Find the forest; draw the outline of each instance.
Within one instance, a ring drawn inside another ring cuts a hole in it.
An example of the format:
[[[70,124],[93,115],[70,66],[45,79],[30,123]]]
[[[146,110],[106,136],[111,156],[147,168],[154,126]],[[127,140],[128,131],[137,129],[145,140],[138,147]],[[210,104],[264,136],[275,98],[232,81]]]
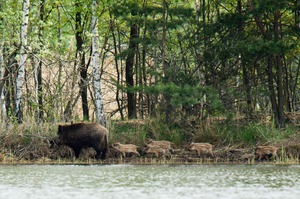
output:
[[[0,0],[0,64],[1,124],[18,123],[33,121],[37,123],[50,122],[97,121],[105,125],[107,120],[124,120],[158,118],[164,124],[173,125],[184,123],[194,126],[200,126],[215,119],[242,118],[246,121],[255,121],[259,118],[269,118],[276,128],[283,128],[290,122],[295,122],[299,108],[300,92],[300,2],[295,0],[166,0],[123,0],[117,1],[105,0]]]

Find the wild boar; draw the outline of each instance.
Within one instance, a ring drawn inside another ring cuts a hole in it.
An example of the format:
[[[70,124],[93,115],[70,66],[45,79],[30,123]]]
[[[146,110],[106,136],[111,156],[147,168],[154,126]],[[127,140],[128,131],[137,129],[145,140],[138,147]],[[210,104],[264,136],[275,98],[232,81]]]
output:
[[[191,151],[196,151],[198,157],[200,157],[203,153],[205,154],[209,154],[212,158],[214,155],[212,150],[213,146],[211,144],[207,143],[196,143],[193,142],[188,146],[188,150]]]
[[[277,148],[273,146],[269,145],[267,146],[257,146],[255,149],[255,159],[261,160],[264,159],[268,160],[272,157],[278,157],[277,154]]]
[[[101,159],[105,159],[108,151],[108,130],[104,127],[97,123],[76,123],[69,125],[58,125],[58,137],[54,138],[50,143],[51,144],[61,145],[65,145],[73,149],[76,158],[78,158],[80,154],[81,149],[91,147],[95,149],[96,153],[95,157],[97,160],[101,158]]]
[[[240,159],[242,160],[246,160],[249,161],[254,159],[255,157],[255,155],[251,153],[249,153],[251,154],[247,153],[243,155],[242,155]]]
[[[172,153],[174,152],[172,147],[172,143],[168,141],[163,140],[157,141],[153,141],[155,140],[150,139],[147,144],[147,146],[157,146],[165,150],[167,151],[165,152],[172,152]]]
[[[153,145],[148,145],[146,149],[146,154],[152,154],[156,155],[154,156],[158,158],[159,157],[165,157],[166,155],[168,156],[170,155],[168,150],[160,147],[160,146],[155,145],[151,146]]]
[[[138,146],[131,144],[122,144],[119,142],[115,143],[111,146],[115,149],[121,153],[124,158],[126,157],[126,154],[135,154],[139,156],[140,156],[139,152],[137,150]]]

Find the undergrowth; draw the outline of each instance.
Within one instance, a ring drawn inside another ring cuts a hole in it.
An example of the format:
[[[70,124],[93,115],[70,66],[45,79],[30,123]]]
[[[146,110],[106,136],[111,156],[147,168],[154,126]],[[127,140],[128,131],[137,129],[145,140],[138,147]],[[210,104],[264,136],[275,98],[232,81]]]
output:
[[[143,148],[150,138],[154,140],[167,140],[172,142],[175,148],[180,149],[184,149],[187,144],[191,142],[207,142],[212,144],[221,151],[228,146],[234,146],[244,148],[249,148],[253,149],[254,146],[270,144],[279,147],[284,147],[290,144],[292,139],[293,144],[288,148],[280,150],[280,162],[289,162],[289,160],[298,160],[300,152],[300,135],[296,126],[289,126],[283,129],[278,129],[271,125],[264,125],[257,123],[248,123],[240,124],[234,121],[226,122],[218,122],[204,126],[194,126],[186,122],[178,122],[170,125],[156,118],[156,119],[135,120],[123,121],[110,121],[109,132],[109,145],[118,142],[125,144],[134,144]],[[22,124],[14,124],[6,125],[2,124],[0,130],[0,162],[7,161],[32,160],[37,160],[40,162],[48,162],[48,159],[53,159],[60,162],[70,162],[67,160],[63,158],[74,158],[72,151],[68,149],[58,151],[57,149],[50,149],[49,144],[49,140],[55,136],[57,132],[57,124],[51,123],[42,123],[38,124],[31,121],[27,121]]]
[[[233,125],[225,124],[227,125],[220,124],[216,125],[215,130],[221,144],[222,145],[234,145],[236,144],[245,146],[249,146],[269,144],[275,144],[280,142],[286,139],[289,139],[293,134],[297,133],[297,128],[290,126],[284,129],[279,129],[272,126],[267,126],[259,124],[253,123],[241,125]]]

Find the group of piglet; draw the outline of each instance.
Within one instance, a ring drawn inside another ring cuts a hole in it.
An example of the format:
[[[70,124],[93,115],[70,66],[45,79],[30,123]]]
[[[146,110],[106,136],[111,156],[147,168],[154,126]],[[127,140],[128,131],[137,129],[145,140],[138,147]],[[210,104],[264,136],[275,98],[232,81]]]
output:
[[[171,141],[161,140],[155,141],[151,139],[147,143],[145,147],[145,153],[153,158],[153,156],[157,158],[161,157],[165,157],[170,158],[174,151]],[[273,146],[268,145],[266,146],[256,146],[254,154],[245,154],[245,159],[249,159],[264,160],[269,160],[272,158],[277,157],[277,148]],[[213,151],[213,145],[208,143],[197,143],[191,142],[186,148],[187,151],[195,151],[198,157],[202,157],[202,155],[207,155],[213,158],[215,155]],[[112,145],[112,148],[119,152],[124,159],[130,155],[141,156],[138,150],[139,147],[133,144],[122,144],[119,142],[117,142]]]
[[[150,139],[147,143],[145,149],[145,153],[148,154],[152,155],[158,158],[159,157],[171,157],[171,153],[173,153],[172,143],[168,141],[163,140],[157,141]],[[112,147],[120,153],[121,153],[124,158],[126,157],[126,155],[134,154],[138,156],[140,156],[140,154],[138,151],[138,149],[139,147],[133,144],[122,144],[119,142],[117,142],[113,144]]]

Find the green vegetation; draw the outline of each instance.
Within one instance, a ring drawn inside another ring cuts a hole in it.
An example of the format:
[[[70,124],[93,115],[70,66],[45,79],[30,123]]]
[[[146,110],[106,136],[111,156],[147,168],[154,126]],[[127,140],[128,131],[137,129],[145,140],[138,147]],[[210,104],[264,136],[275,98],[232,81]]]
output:
[[[261,125],[254,123],[247,123],[246,125],[240,126],[229,124],[221,125],[217,125],[216,129],[217,133],[216,133],[223,144],[233,145],[237,143],[244,146],[253,146],[259,144],[275,144],[280,142],[288,138],[293,135],[297,132],[297,128],[293,127],[288,127],[284,129],[279,129],[272,126],[268,126]]]
[[[127,144],[131,143],[136,145],[143,149],[149,138],[156,140],[168,140],[172,142],[175,149],[181,153],[185,151],[187,145],[191,142],[207,142],[213,144],[216,157],[194,158],[195,153],[189,152],[189,156],[194,157],[191,163],[201,164],[204,163],[242,163],[254,164],[255,162],[253,158],[245,160],[241,159],[242,155],[254,153],[255,146],[260,145],[275,145],[278,149],[278,158],[274,161],[278,164],[282,164],[299,163],[300,149],[300,136],[299,132],[295,126],[290,126],[283,129],[274,128],[274,125],[263,125],[245,123],[247,124],[243,125],[235,120],[214,121],[210,126],[195,128],[186,126],[182,127],[178,124],[170,126],[159,120],[148,120],[115,121],[110,122],[110,130],[109,141],[110,145],[116,142]],[[79,159],[74,159],[74,153],[67,147],[59,147],[50,148],[49,140],[56,136],[57,128],[57,124],[51,123],[43,123],[39,125],[28,121],[27,123],[12,125],[6,128],[2,128],[0,135],[0,162],[5,163],[22,163],[53,164],[94,164],[101,163],[90,157],[94,153],[89,150],[85,150]],[[110,156],[108,160],[102,163],[123,163],[126,161],[136,164],[187,164],[187,160],[183,158],[178,154],[169,159],[163,158],[157,159],[153,159],[143,155],[141,158],[131,159],[121,159]]]
[[[104,118],[103,109],[107,118],[115,120],[157,118],[164,120],[168,125],[165,130],[169,132],[175,131],[172,127],[180,120],[189,120],[193,117],[204,122],[207,117],[223,117],[230,114],[236,117],[240,116],[247,117],[251,124],[256,123],[250,119],[262,114],[271,115],[276,128],[284,128],[289,122],[286,114],[297,114],[300,95],[299,27],[300,22],[299,13],[300,7],[298,1],[270,1],[236,0],[230,1],[204,0],[194,1],[179,0],[175,1],[167,0],[152,1],[128,0],[115,1],[109,0],[67,0],[61,1],[39,0],[0,1],[0,69],[1,119],[1,123],[22,122],[28,115],[38,122],[85,121],[99,121],[99,117]],[[178,139],[185,135],[176,131],[174,135],[165,135],[171,139]],[[96,65],[93,55],[94,51],[98,53]],[[29,22],[22,14],[28,12]],[[30,3],[30,9],[20,5]],[[101,70],[101,75],[95,71]]]
[[[5,157],[14,157],[18,159],[33,159],[37,157],[70,157],[71,152],[67,150],[56,152],[49,149],[45,138],[54,137],[57,123],[76,121],[96,121],[104,124],[107,117],[110,134],[110,142],[134,143],[142,147],[149,138],[160,140],[171,140],[176,148],[182,148],[191,141],[212,143],[216,148],[229,147],[233,146],[250,148],[260,144],[273,144],[277,146],[286,146],[293,141],[293,154],[297,158],[299,116],[300,88],[300,6],[299,1],[241,0],[224,1],[214,0],[160,0],[156,1],[142,0],[65,0],[61,1],[41,0],[0,1],[0,122],[2,126],[0,133],[1,154]]]

